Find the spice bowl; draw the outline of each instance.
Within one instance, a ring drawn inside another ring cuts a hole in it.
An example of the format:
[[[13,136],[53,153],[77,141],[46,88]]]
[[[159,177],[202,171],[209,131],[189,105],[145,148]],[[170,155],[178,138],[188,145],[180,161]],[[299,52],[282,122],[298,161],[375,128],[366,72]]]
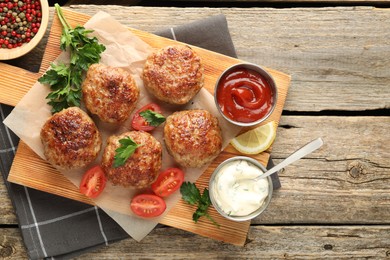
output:
[[[0,60],[8,60],[20,57],[26,54],[36,47],[45,34],[49,20],[49,5],[47,0],[31,1],[21,0],[17,2],[11,1],[7,3],[2,2],[5,6],[1,7],[0,20]],[[11,4],[15,4],[12,7]],[[17,46],[18,43],[21,46]]]
[[[272,197],[273,189],[272,178],[269,176],[258,181],[251,180],[265,172],[266,168],[256,160],[252,158],[244,156],[236,156],[223,161],[214,171],[209,181],[209,193],[212,204],[219,214],[228,219],[235,221],[243,221],[250,220],[260,215],[268,206]]]
[[[239,63],[229,67],[223,71],[217,80],[215,87],[214,98],[216,105],[221,115],[229,122],[236,125],[246,127],[257,125],[266,120],[272,113],[276,106],[278,94],[276,83],[271,74],[261,67],[255,64],[247,63]]]

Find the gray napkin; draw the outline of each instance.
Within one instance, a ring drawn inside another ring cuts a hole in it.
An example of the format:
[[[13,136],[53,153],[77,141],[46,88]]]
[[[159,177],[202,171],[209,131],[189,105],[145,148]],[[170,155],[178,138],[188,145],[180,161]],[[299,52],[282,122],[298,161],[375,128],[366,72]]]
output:
[[[129,238],[128,234],[113,220],[102,211],[96,207],[11,183],[6,181],[17,147],[19,140],[2,122],[12,109],[10,106],[0,105],[0,112],[2,119],[0,125],[0,170],[4,179],[18,219],[21,232],[29,259],[40,259],[44,258],[57,259],[68,259],[122,239]],[[158,32],[159,35],[198,46],[231,56],[236,57],[234,47],[228,29],[226,20],[223,15],[217,15],[200,21]],[[273,174],[274,188],[281,187],[277,174]]]
[[[156,33],[157,34],[164,37],[169,38],[196,46],[209,50],[223,54],[229,56],[237,58],[236,52],[231,38],[230,36],[226,19],[224,15],[220,14],[201,20],[190,23],[186,25],[173,28],[167,28]]]

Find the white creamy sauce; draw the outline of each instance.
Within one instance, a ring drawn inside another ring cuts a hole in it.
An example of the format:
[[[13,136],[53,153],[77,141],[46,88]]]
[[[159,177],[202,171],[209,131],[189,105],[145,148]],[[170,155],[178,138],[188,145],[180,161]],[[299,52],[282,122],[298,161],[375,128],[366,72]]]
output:
[[[213,190],[213,196],[215,201],[222,210],[229,215],[236,216],[245,216],[253,212],[261,207],[268,195],[269,191],[269,186],[268,179],[264,178],[257,181],[250,180],[251,178],[255,178],[263,173],[263,171],[255,165],[245,160],[239,160],[235,161],[232,161],[223,166],[216,175]]]

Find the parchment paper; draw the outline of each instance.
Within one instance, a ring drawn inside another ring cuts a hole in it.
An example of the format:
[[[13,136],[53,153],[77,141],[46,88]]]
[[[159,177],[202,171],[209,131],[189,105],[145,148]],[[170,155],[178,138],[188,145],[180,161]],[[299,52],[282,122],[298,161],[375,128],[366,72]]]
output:
[[[158,101],[145,90],[140,76],[146,58],[154,49],[134,35],[124,26],[115,20],[108,14],[104,12],[99,12],[90,19],[84,26],[94,30],[93,34],[107,47],[102,56],[101,63],[115,67],[120,67],[133,75],[140,90],[140,98],[135,111],[146,104],[152,102],[160,104],[164,115],[168,116],[175,111],[179,110],[201,108],[209,111],[218,118],[223,135],[223,149],[227,146],[231,139],[242,129],[232,125],[220,116],[214,102],[213,97],[206,89],[202,89],[193,100],[185,106],[178,106],[168,105]],[[40,138],[40,131],[43,125],[51,115],[50,108],[45,98],[50,91],[49,87],[36,82],[29,92],[24,96],[4,122],[7,126],[37,154],[44,159],[43,148]],[[130,210],[130,201],[134,194],[142,192],[138,189],[125,188],[108,183],[102,194],[94,202],[116,221],[130,236],[139,241],[149,233],[166,213],[171,209],[180,198],[181,193],[177,192],[166,199],[167,209],[162,216],[149,220],[143,219],[136,216]],[[127,121],[117,128],[100,121],[96,116],[91,116],[101,132],[103,139],[103,152],[108,136],[132,130],[130,126],[131,115]],[[163,161],[162,170],[177,166],[165,147],[163,139],[163,128],[161,125],[152,132],[153,136],[160,141],[163,147]],[[100,162],[101,153],[97,160],[87,167],[75,170],[59,171],[78,187],[82,176],[86,169]],[[185,180],[195,182],[208,166],[207,165],[199,169],[192,168],[182,169],[186,172]],[[67,53],[62,53],[55,62],[67,62],[69,58]]]

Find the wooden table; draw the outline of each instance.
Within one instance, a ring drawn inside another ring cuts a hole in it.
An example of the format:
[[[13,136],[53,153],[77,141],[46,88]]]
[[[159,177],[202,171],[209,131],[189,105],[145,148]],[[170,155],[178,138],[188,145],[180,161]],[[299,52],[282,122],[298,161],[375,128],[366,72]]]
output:
[[[271,204],[265,213],[252,222],[246,245],[239,247],[219,242],[170,227],[157,228],[140,243],[128,239],[82,256],[78,259],[98,258],[102,259],[149,258],[239,258],[319,258],[332,257],[337,259],[354,257],[365,258],[390,258],[390,57],[390,13],[388,9],[368,7],[299,8],[283,9],[261,8],[151,8],[147,7],[87,6],[76,5],[70,6],[73,10],[92,15],[99,10],[105,10],[125,25],[138,29],[152,32],[161,28],[175,26],[215,14],[222,13],[226,15],[231,33],[239,58],[284,72],[292,76],[292,82],[272,153],[276,163],[284,159],[297,148],[308,141],[321,136],[325,143],[323,147],[309,156],[287,167],[280,175],[282,188],[275,192]],[[0,216],[0,258],[22,259],[26,256],[13,208],[2,180],[0,180]],[[11,62],[29,68],[36,68],[40,65],[34,55]],[[36,49],[37,56],[44,47]]]

